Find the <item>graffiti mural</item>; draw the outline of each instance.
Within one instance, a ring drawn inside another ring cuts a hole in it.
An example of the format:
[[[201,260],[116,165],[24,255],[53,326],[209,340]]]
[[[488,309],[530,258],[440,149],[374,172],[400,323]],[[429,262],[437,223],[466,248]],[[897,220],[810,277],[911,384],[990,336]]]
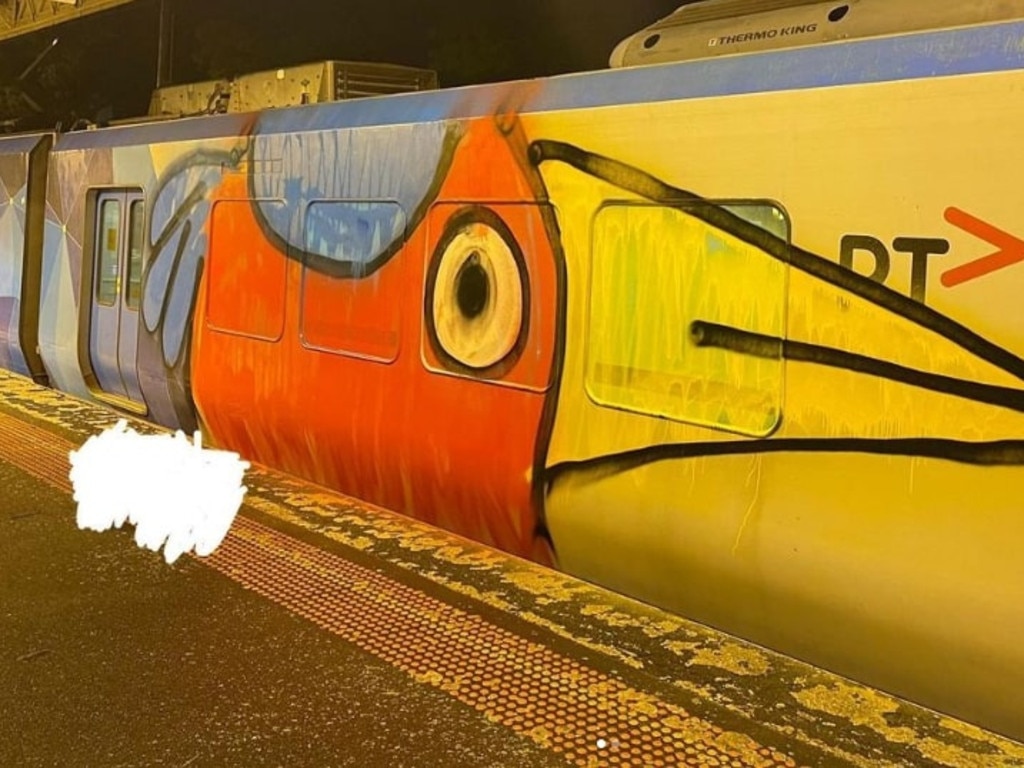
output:
[[[1024,281],[1018,217],[1016,129],[1023,106],[1004,97],[1024,85],[1019,25],[949,32],[948,38],[850,42],[836,58],[818,48],[543,80],[62,136],[50,156],[39,325],[42,360],[60,389],[112,402],[90,374],[94,254],[117,250],[117,233],[97,239],[96,201],[113,194],[143,201],[146,217],[137,358],[112,356],[123,369],[137,368],[143,403],[127,403],[165,426],[201,427],[214,445],[540,562],[969,719],[1010,727],[1009,703],[1024,684],[1022,563],[1019,490],[1024,471],[1024,328],[1014,313]],[[974,116],[1001,109],[978,142]],[[128,302],[131,278],[109,280]],[[122,239],[133,237],[132,221],[121,218]]]
[[[237,172],[247,157],[248,146],[237,144],[223,149],[203,148],[185,153],[166,168],[156,182],[149,222],[144,283],[141,312],[144,328],[140,341],[140,370],[150,372],[140,377],[146,400],[158,421],[192,431],[197,425],[190,384],[190,342],[197,290],[208,247],[207,227],[213,195],[225,173]]]
[[[554,365],[559,267],[548,215],[538,201],[536,173],[513,147],[516,138],[492,120],[369,131],[362,138],[348,130],[307,138],[284,135],[272,123],[255,132],[255,160],[249,184],[255,204],[235,212],[233,247],[288,262],[287,269],[273,272],[281,282],[281,302],[299,310],[276,344],[254,332],[255,315],[231,311],[220,284],[240,285],[254,273],[236,274],[228,253],[213,248],[206,296],[217,295],[220,307],[198,308],[194,366],[196,400],[204,421],[218,440],[304,476],[399,509],[519,553],[547,559],[549,548],[536,504],[537,470],[544,450],[538,442]],[[213,312],[239,320],[230,334],[211,330]],[[492,338],[497,340],[483,358],[471,357]],[[454,471],[475,481],[449,484]],[[219,407],[228,390],[236,408]],[[424,289],[431,295],[427,308],[419,310]],[[278,371],[282,355],[291,362]],[[339,152],[356,145],[360,152]]]

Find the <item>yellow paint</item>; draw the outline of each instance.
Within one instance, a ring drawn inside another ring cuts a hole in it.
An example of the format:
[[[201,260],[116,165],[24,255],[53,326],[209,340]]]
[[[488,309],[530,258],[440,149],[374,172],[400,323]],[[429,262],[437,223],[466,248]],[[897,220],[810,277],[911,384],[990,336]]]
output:
[[[632,689],[628,689],[620,692],[616,698],[619,705],[624,706],[632,713],[637,713],[649,716],[656,716],[658,712],[657,699],[654,697]]]
[[[442,688],[447,684],[444,680],[443,676],[439,673],[432,670],[413,676],[418,682]]]
[[[808,708],[818,710],[846,720],[855,726],[866,726],[880,733],[884,733],[889,740],[901,743],[908,743],[914,740],[914,732],[908,728],[892,728],[885,719],[886,715],[894,713],[898,708],[897,704],[890,698],[867,688],[839,683],[828,686],[822,685],[793,693],[794,698]]]
[[[746,676],[766,675],[772,669],[767,655],[750,646],[722,641],[713,646],[706,643],[671,641],[664,644],[675,653],[688,656],[687,666],[695,665],[718,668],[735,675]]]
[[[610,605],[596,604],[583,604],[580,609],[580,615],[597,618],[609,627],[622,628],[631,627],[639,629],[648,637],[655,638],[674,633],[680,629],[682,622],[665,619],[653,620],[645,616],[616,611]]]
[[[550,731],[542,726],[537,726],[528,733],[528,736],[541,746],[546,748],[550,748]]]
[[[1024,755],[1024,746],[1016,746],[999,739],[1000,751],[992,753],[975,752],[916,733],[912,728],[891,726],[885,716],[895,713],[898,707],[894,700],[870,689],[838,682],[829,686],[821,685],[793,693],[794,698],[809,709],[820,711],[856,726],[868,727],[890,742],[909,745],[920,753],[922,757],[951,768],[1006,768],[1019,765]],[[991,736],[982,737],[981,744],[992,743]]]
[[[547,466],[593,462],[559,475],[546,500],[545,515],[562,568],[582,577],[740,636],[944,711],[1024,736],[1012,705],[1024,683],[1024,562],[1018,550],[1024,531],[1024,466],[995,466],[856,450],[775,452],[669,459],[626,468],[600,459],[652,447],[744,443],[770,431],[769,440],[948,441],[966,444],[1024,440],[1024,412],[876,375],[825,365],[692,347],[692,322],[705,321],[866,357],[921,373],[1024,392],[1024,382],[933,330],[731,239],[683,210],[672,210],[564,163],[548,160],[539,167],[557,215],[568,275],[565,358]],[[952,289],[941,285],[942,272],[990,253],[995,248],[945,222],[944,211],[953,205],[1024,238],[1017,226],[1021,166],[1017,125],[1024,121],[1024,104],[1005,95],[1024,91],[1024,71],[523,115],[528,138],[565,142],[646,173],[670,186],[711,199],[772,201],[787,213],[792,243],[836,265],[842,236],[860,233],[878,239],[891,253],[887,288],[909,297],[912,259],[892,246],[897,237],[946,238],[951,252],[930,258],[925,294],[926,305],[1016,356],[1024,358],[1024,329],[1017,310],[1024,287],[1024,265],[1019,264]],[[859,254],[853,268],[865,275],[873,265]],[[751,215],[764,229],[782,226]]]
[[[512,610],[513,605],[499,593],[494,591],[483,592],[472,585],[465,583],[460,580],[450,578],[438,573],[430,573],[429,578],[435,582],[486,605],[502,610]]]
[[[635,655],[612,644],[597,642],[580,633],[575,632],[561,624],[552,621],[531,611],[524,611],[517,614],[520,618],[550,631],[581,646],[598,652],[636,669],[644,669],[644,663]]]
[[[525,570],[519,571],[510,571],[502,575],[502,580],[521,590],[537,596],[541,596],[545,602],[553,602],[566,601],[589,589],[575,580],[553,571],[544,571],[536,569]]]

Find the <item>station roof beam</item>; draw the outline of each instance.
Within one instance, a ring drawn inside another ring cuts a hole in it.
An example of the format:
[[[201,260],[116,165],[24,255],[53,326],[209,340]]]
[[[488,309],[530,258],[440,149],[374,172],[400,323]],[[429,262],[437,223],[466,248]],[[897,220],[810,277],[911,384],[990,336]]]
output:
[[[0,0],[0,41],[42,30],[71,20],[126,4],[135,0]]]

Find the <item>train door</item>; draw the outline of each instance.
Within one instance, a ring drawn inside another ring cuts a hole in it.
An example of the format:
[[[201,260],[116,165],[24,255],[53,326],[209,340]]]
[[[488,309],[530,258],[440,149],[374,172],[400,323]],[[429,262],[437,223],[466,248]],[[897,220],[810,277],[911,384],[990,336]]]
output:
[[[141,284],[143,264],[143,200],[139,191],[108,191],[100,193],[97,199],[93,261],[94,275],[89,347],[91,365],[100,389],[107,394],[139,403],[143,401],[137,370],[138,318],[141,297]]]

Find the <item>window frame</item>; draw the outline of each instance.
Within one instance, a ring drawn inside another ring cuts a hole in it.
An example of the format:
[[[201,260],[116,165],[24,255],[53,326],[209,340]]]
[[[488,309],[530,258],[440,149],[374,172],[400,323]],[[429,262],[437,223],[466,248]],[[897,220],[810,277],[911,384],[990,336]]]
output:
[[[352,281],[371,279],[385,269],[396,253],[408,242],[411,231],[409,213],[396,198],[316,198],[306,201],[302,219],[302,245],[305,256],[302,263],[299,291],[299,308],[298,329],[301,346],[307,350],[386,365],[394,364],[401,355],[403,343],[403,325],[405,310],[401,295],[393,302],[394,312],[393,316],[395,340],[387,355],[378,355],[360,349],[336,347],[311,340],[307,327],[307,284],[309,271],[324,274],[308,265],[311,259],[336,262],[342,272],[342,265],[355,263],[336,260],[312,249],[308,241],[311,212],[318,205],[331,205],[375,204],[392,206],[401,214],[402,234],[397,240],[398,249],[388,249],[374,259],[360,264],[368,271],[363,275],[341,274],[333,279]],[[399,268],[403,270],[409,265],[403,264]],[[368,329],[359,327],[362,332]]]
[[[216,237],[216,211],[226,204],[243,204],[255,209],[259,204],[268,203],[284,206],[288,203],[282,198],[222,197],[212,201],[208,216],[208,235],[206,255],[205,276],[206,287],[203,325],[212,332],[268,343],[279,343],[283,338],[288,322],[288,265],[289,259],[286,253],[278,252],[283,262],[280,289],[280,322],[274,330],[274,335],[266,335],[252,331],[219,325],[211,319],[211,306],[214,283],[215,265],[217,256],[213,249]],[[264,240],[261,244],[269,250],[278,251],[278,245],[261,233]],[[260,214],[253,212],[254,217],[258,222]]]
[[[110,309],[119,306],[121,279],[121,263],[124,221],[122,201],[124,197],[124,190],[116,189],[98,190],[96,217],[96,232],[93,251],[95,283],[93,294],[93,299],[97,305]],[[114,206],[117,210],[116,216],[117,220],[117,239],[112,251],[114,267],[113,288],[109,295],[109,300],[103,300],[103,286],[110,280],[105,280],[103,275],[104,255],[111,253],[105,241],[108,230],[106,226],[105,213],[107,206]]]
[[[587,279],[583,326],[584,335],[582,369],[582,385],[588,400],[595,406],[692,426],[698,426],[753,438],[763,438],[775,433],[781,424],[785,393],[785,360],[780,351],[778,366],[777,385],[769,394],[774,404],[765,410],[765,422],[762,428],[707,419],[683,410],[668,412],[618,400],[595,393],[591,378],[595,366],[604,364],[594,360],[595,346],[593,340],[595,317],[594,287],[598,260],[598,218],[610,208],[625,208],[667,209],[692,217],[710,230],[720,232],[728,238],[739,239],[705,221],[691,210],[711,205],[723,208],[751,223],[770,231],[759,222],[743,216],[737,211],[746,208],[771,209],[776,215],[776,220],[784,230],[786,243],[791,242],[792,221],[784,206],[772,199],[745,198],[657,201],[635,198],[624,199],[606,199],[596,208],[590,219]],[[775,260],[781,273],[777,300],[778,337],[784,341],[787,327],[790,270],[788,263]],[[680,331],[680,337],[689,337],[693,323],[703,318],[692,318]],[[712,383],[724,388],[731,386],[727,380]],[[614,310],[604,309],[606,318]],[[764,253],[765,258],[774,259],[770,254]],[[689,368],[684,364],[682,373]],[[707,405],[716,402],[708,399]]]

